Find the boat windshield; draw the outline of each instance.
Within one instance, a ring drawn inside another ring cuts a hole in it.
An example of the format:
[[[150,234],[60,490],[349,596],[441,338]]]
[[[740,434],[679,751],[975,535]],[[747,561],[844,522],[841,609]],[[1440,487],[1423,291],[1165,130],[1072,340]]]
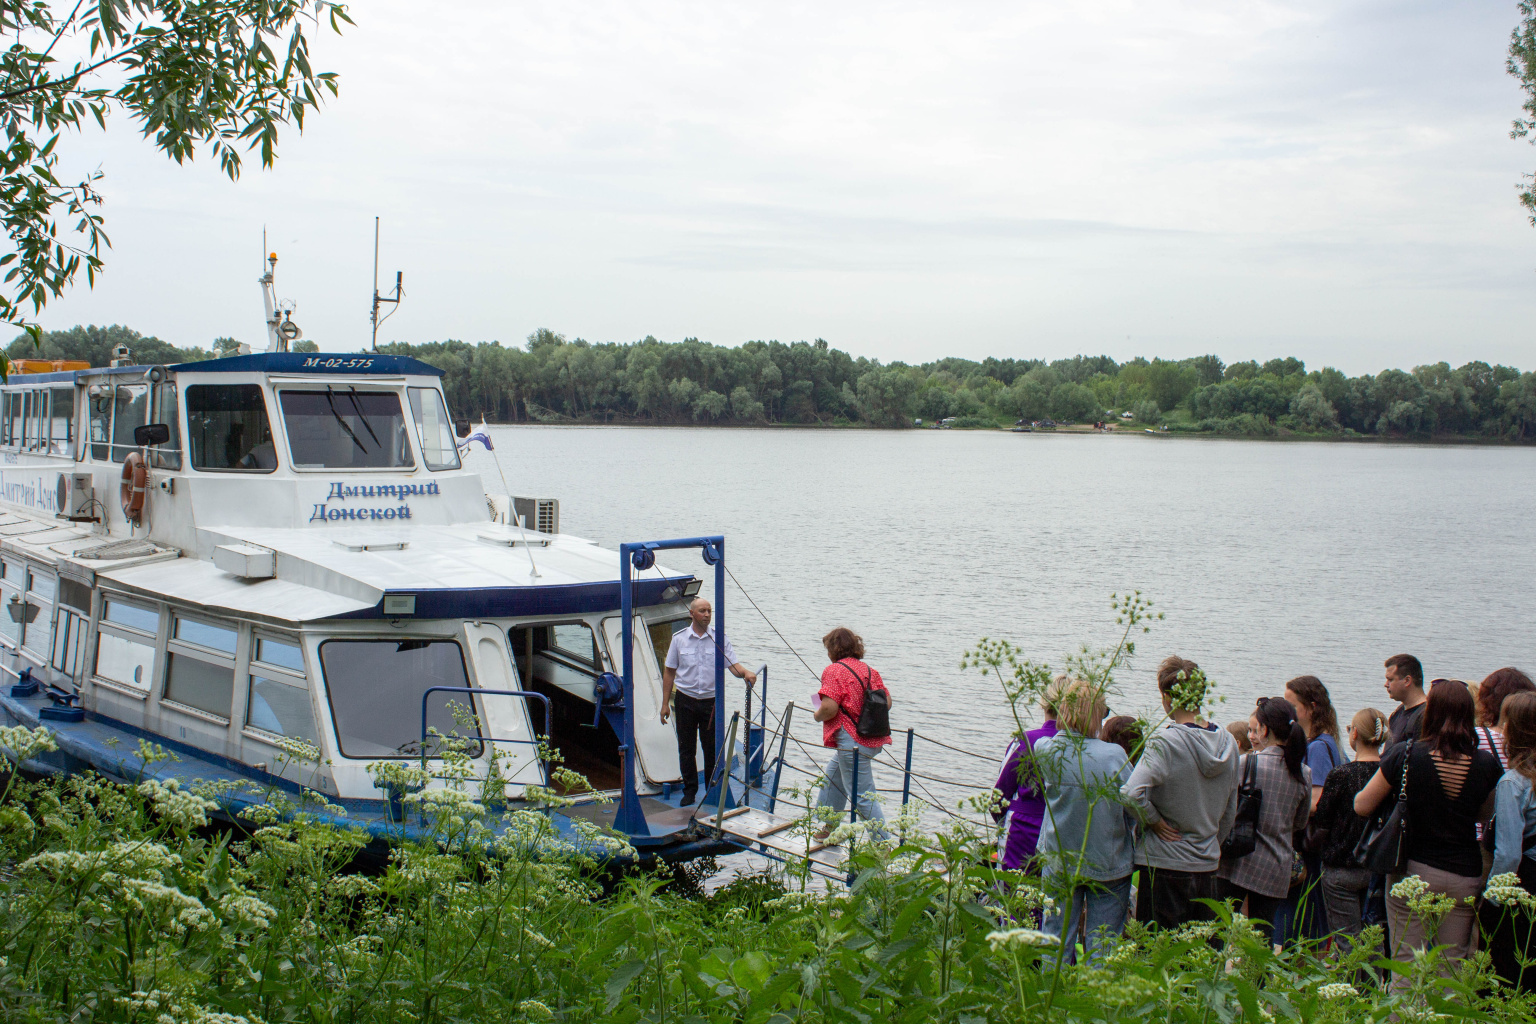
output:
[[[423,695],[430,686],[468,687],[465,663],[458,643],[451,640],[327,640],[318,648],[340,749],[347,758],[396,758],[420,756],[422,752],[421,715]],[[450,701],[462,712],[472,703],[468,693],[435,693],[428,698],[427,725],[443,736],[479,736],[475,723],[456,721]],[[470,757],[479,757],[483,746],[477,739],[463,751]],[[442,741],[428,740],[428,755],[441,748]]]
[[[391,392],[361,392],[352,388],[340,389],[328,387],[323,390],[283,390],[279,396],[293,464],[295,469],[379,469],[410,468],[415,465],[398,394]]]
[[[413,387],[409,389],[410,402],[426,469],[434,471],[461,468],[457,446],[442,396],[435,388]]]

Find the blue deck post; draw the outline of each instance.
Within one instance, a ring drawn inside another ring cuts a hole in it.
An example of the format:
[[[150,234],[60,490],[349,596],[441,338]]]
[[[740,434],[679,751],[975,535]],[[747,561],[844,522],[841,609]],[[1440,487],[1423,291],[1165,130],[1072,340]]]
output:
[[[615,813],[614,828],[631,836],[647,836],[652,835],[640,804],[635,784],[634,682],[633,661],[633,601],[631,571],[631,560],[645,550],[643,545],[628,543],[620,545],[620,589],[622,644],[623,712],[623,733],[619,750],[621,761],[621,802]]]
[[[909,801],[911,784],[911,776],[913,749],[914,728],[909,728],[907,734],[904,780],[902,799],[902,806],[905,807]]]
[[[716,785],[724,787],[724,807],[729,808],[736,806],[730,795],[730,763],[735,751],[725,749],[727,738],[725,734],[725,663],[724,646],[727,641],[724,619],[725,580],[724,536],[705,538],[701,546],[703,560],[715,568],[714,628],[716,633],[715,654],[715,693],[716,775],[708,783],[709,787],[699,806],[722,800]]]

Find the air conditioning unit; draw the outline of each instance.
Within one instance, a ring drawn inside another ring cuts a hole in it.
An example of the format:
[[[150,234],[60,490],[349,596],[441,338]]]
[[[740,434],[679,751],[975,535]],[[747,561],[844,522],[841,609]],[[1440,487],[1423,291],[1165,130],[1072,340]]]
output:
[[[87,473],[59,473],[57,482],[56,497],[57,517],[79,522],[99,521],[100,517],[100,505],[95,500],[92,474]]]
[[[516,524],[542,533],[551,534],[559,534],[559,503],[558,499],[518,497],[513,497],[512,504]]]

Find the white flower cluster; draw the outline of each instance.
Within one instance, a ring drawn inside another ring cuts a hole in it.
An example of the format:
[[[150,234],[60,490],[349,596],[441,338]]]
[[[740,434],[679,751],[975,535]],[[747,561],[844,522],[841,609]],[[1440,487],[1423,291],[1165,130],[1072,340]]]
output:
[[[134,991],[130,997],[119,997],[113,1001],[131,1017],[150,1020],[157,1024],[259,1024],[259,1019],[218,1012],[185,1000],[185,996],[157,989],[149,991]]]
[[[995,931],[988,934],[986,938],[993,952],[1031,947],[1055,946],[1060,944],[1060,939],[1055,935],[1034,929],[1016,928],[1004,931]]]
[[[1413,1024],[1430,1024],[1447,1019],[1447,1015],[1425,1008],[1399,1005],[1395,1009],[1398,1019]]]
[[[517,1006],[517,1010],[523,1014],[531,1021],[548,1021],[553,1019],[554,1013],[546,1004],[538,1000],[528,999],[520,1002]]]
[[[824,898],[823,894],[812,892],[796,892],[787,892],[783,895],[764,902],[762,906],[765,910],[791,912],[815,906],[822,902]]]
[[[290,762],[300,764],[319,764],[321,753],[317,746],[301,738],[293,737],[283,737],[277,741],[277,745]]]
[[[367,764],[366,770],[378,789],[393,789],[410,792],[424,787],[429,781],[429,774],[420,768],[401,761],[384,761]]]
[[[540,933],[526,926],[523,929],[525,935],[538,946],[551,949],[555,948],[555,943]]]
[[[277,917],[277,909],[248,893],[230,893],[220,899],[219,909],[224,918],[241,930],[248,931],[266,930]]]
[[[156,813],[175,827],[182,830],[208,825],[207,812],[217,810],[218,805],[213,801],[181,788],[178,780],[173,778],[166,780],[152,780],[141,783],[137,788],[138,792],[151,800]]]
[[[1415,874],[1403,879],[1391,888],[1391,896],[1405,901],[1411,913],[1427,917],[1437,917],[1448,913],[1459,905],[1460,901],[1450,895],[1434,892],[1426,881]],[[1469,905],[1475,901],[1470,896],[1466,901]]]
[[[1351,984],[1341,982],[1325,984],[1318,988],[1317,993],[1320,998],[1326,1000],[1336,1000],[1356,997],[1359,993]]]
[[[202,931],[217,925],[219,920],[201,901],[172,886],[161,882],[137,878],[123,878],[120,883],[123,902],[129,907],[142,914],[154,916],[164,921],[169,930],[179,935],[189,931]]]
[[[1491,903],[1500,906],[1513,907],[1517,906],[1529,910],[1536,910],[1536,897],[1526,891],[1520,883],[1518,875],[1511,871],[1490,877],[1483,896]]]
[[[56,751],[58,747],[52,732],[45,728],[30,729],[24,726],[15,726],[0,727],[0,745],[11,759],[18,763],[30,759],[43,752]]]

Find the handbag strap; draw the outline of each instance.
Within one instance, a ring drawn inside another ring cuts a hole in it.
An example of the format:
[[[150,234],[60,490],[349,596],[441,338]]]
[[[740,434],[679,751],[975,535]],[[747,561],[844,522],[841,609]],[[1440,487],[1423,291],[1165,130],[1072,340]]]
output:
[[[1399,787],[1399,793],[1398,800],[1406,805],[1407,791],[1409,769],[1415,741],[1410,740],[1408,749],[1405,754],[1402,774]]]
[[[1251,753],[1244,756],[1243,778],[1240,787],[1240,795],[1247,795],[1251,796],[1255,789],[1256,783],[1256,755]]]

